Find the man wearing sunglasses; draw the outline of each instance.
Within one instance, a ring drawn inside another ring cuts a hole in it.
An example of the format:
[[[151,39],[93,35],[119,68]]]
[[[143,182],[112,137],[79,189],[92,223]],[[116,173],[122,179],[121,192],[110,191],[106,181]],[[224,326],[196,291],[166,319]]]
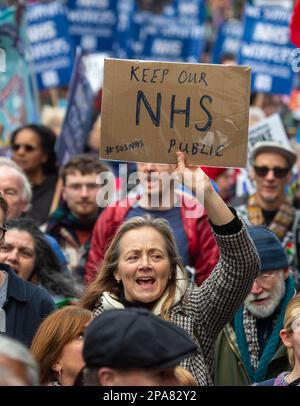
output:
[[[53,301],[47,292],[39,287],[21,279],[8,265],[0,262],[0,334],[3,333],[22,342],[29,347],[35,333],[43,319],[54,310],[55,306]],[[4,244],[6,230],[5,223],[7,218],[8,208],[8,204],[0,192],[0,246]]]
[[[216,343],[216,349],[214,373],[214,384],[219,385],[237,386],[248,385],[275,377],[281,372],[289,369],[289,364],[286,349],[281,342],[279,333],[283,327],[284,313],[289,302],[295,294],[295,285],[293,276],[289,272],[288,261],[285,251],[276,235],[264,226],[249,227],[249,232],[257,249],[261,262],[261,273],[254,281],[250,291],[244,302],[243,306],[238,310],[233,319],[220,334]]]
[[[300,232],[300,211],[295,210],[286,193],[287,189],[292,177],[292,170],[297,158],[296,154],[289,148],[272,141],[258,142],[255,146],[252,153],[251,160],[252,167],[251,172],[251,177],[255,180],[256,186],[256,193],[248,197],[246,204],[237,207],[238,214],[250,225],[265,225],[276,234],[285,249],[288,256],[289,262],[295,272],[295,277],[298,278],[298,261],[300,250],[300,238],[297,237]]]

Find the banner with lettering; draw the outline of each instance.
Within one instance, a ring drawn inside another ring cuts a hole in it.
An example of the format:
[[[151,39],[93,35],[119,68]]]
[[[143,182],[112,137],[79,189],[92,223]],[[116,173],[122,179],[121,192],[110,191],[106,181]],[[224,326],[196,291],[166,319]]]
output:
[[[235,58],[239,50],[241,38],[243,31],[242,21],[232,19],[224,22],[219,29],[212,53],[212,63],[216,64],[221,63],[223,56],[228,54],[233,56]]]
[[[84,52],[90,53],[93,52],[112,52],[117,22],[117,0],[67,0],[67,12],[69,24],[69,33],[74,40],[76,46],[80,46]]]
[[[155,14],[151,12],[139,10],[137,6],[127,0],[125,6],[118,8],[119,21],[116,35],[117,43],[115,47],[117,56],[121,58],[142,59],[172,61],[199,62],[204,46],[204,24],[205,12],[203,0],[177,0],[170,5],[164,7],[162,14]]]
[[[278,6],[267,6],[257,7],[247,4],[245,8],[245,13],[243,25],[244,29],[239,54],[237,60],[239,64],[250,66],[252,67],[252,91],[275,94],[290,94],[293,82],[294,74],[291,66],[292,60],[292,53],[294,49],[289,39],[289,24],[291,16],[291,9]]]
[[[60,2],[56,1],[46,4],[34,4],[27,6],[26,12],[27,30],[31,46],[31,54],[37,78],[39,90],[65,86],[69,85],[72,69],[73,61],[75,53],[73,44],[68,32],[68,24],[66,16],[66,9]]]

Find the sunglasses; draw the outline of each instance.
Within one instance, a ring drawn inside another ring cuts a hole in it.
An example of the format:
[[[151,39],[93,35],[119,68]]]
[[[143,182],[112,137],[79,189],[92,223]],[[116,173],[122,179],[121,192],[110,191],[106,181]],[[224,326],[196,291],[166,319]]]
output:
[[[17,144],[15,143],[11,145],[11,147],[13,151],[17,151],[21,148],[23,147],[23,149],[27,152],[31,152],[35,150],[36,148],[35,146],[28,144]]]
[[[286,168],[278,167],[270,168],[266,166],[254,166],[254,169],[257,176],[261,177],[265,177],[270,172],[268,171],[273,171],[275,178],[284,178],[289,173],[290,169],[291,168],[284,167]]]

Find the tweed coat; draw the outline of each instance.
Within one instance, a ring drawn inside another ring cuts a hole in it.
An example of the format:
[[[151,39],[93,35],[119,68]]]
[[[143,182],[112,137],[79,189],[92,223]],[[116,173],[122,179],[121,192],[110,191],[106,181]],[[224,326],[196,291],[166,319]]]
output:
[[[244,224],[238,233],[230,235],[219,235],[214,233],[221,255],[219,261],[208,279],[199,287],[195,285],[183,287],[182,282],[178,277],[176,297],[169,313],[169,317],[172,322],[185,330],[194,340],[198,345],[198,353],[182,361],[181,365],[190,371],[200,385],[213,385],[212,378],[214,355],[214,344],[219,333],[232,318],[234,314],[242,304],[250,289],[252,284],[260,269],[260,261],[257,252]],[[95,317],[106,310],[117,308],[124,308],[123,304],[119,302],[117,297],[105,291],[100,297],[94,310]],[[159,315],[159,309],[156,305],[154,313]]]

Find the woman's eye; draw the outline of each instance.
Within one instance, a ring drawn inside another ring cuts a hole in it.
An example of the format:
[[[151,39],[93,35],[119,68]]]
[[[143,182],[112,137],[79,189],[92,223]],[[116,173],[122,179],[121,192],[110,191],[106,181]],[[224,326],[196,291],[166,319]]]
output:
[[[136,256],[131,256],[127,258],[130,262],[131,261],[137,260],[138,257]]]

